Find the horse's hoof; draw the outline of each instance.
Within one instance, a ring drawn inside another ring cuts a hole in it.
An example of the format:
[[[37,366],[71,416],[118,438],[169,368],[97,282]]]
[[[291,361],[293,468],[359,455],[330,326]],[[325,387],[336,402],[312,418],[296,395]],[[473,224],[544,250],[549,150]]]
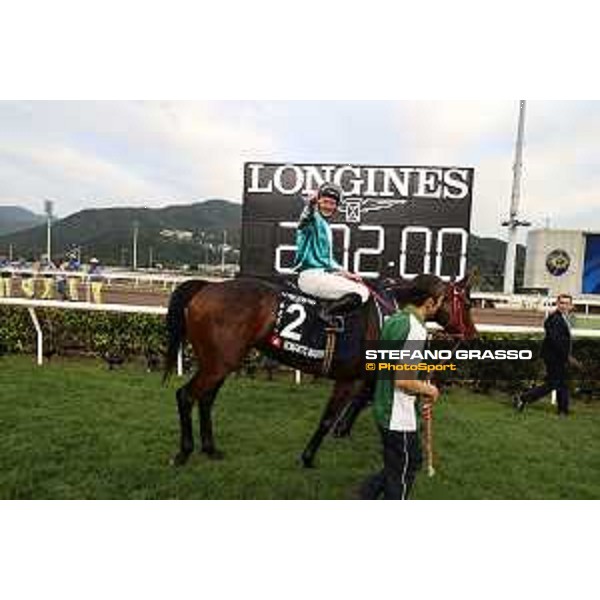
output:
[[[219,450],[212,450],[210,451],[203,451],[211,461],[212,460],[218,461],[223,460],[225,457],[225,453]]]
[[[314,461],[313,459],[302,456],[300,460],[301,464],[304,469],[313,469],[315,468]]]
[[[184,466],[187,462],[189,458],[191,453],[178,452],[171,460],[170,462],[171,466],[178,467]]]

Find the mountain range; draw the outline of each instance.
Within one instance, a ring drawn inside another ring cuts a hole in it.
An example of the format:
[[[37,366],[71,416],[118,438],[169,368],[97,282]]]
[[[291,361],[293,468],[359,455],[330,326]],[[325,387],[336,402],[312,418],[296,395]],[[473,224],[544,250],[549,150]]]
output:
[[[84,258],[95,256],[104,264],[127,266],[132,264],[133,231],[136,223],[138,232],[138,265],[146,267],[151,254],[153,263],[159,262],[172,266],[184,264],[195,265],[206,258],[200,257],[199,244],[203,238],[206,243],[207,258],[216,261],[217,249],[223,238],[223,231],[227,231],[227,244],[239,249],[241,212],[241,205],[221,200],[208,200],[203,202],[182,206],[171,206],[161,209],[127,208],[86,209],[54,222],[52,232],[52,258],[61,257],[72,248],[79,247]],[[47,235],[46,224],[0,237],[0,254],[6,254],[6,248],[12,244],[14,257],[21,257],[27,260],[45,253]],[[182,239],[176,238],[176,232],[190,232],[194,240]]]
[[[25,230],[45,222],[45,217],[42,215],[38,215],[24,208],[17,206],[0,206],[0,236],[16,232],[21,230]]]
[[[239,250],[241,229],[241,205],[226,200],[213,199],[188,205],[176,205],[158,209],[126,208],[85,209],[53,223],[53,258],[60,257],[73,247],[80,247],[84,261],[95,255],[104,265],[127,266],[132,265],[132,243],[135,224],[138,232],[138,265],[145,268],[151,262],[173,267],[185,264],[194,266],[200,263],[218,264],[220,259],[219,245],[223,244],[225,231],[227,245]],[[41,256],[46,250],[46,226],[44,217],[18,207],[0,207],[0,256],[7,254],[11,245],[14,258],[21,257],[28,260]],[[477,267],[481,275],[479,287],[484,290],[500,290],[502,285],[506,243],[502,240],[471,235],[469,242],[469,268]],[[526,249],[519,245],[517,253],[517,286],[522,282]]]

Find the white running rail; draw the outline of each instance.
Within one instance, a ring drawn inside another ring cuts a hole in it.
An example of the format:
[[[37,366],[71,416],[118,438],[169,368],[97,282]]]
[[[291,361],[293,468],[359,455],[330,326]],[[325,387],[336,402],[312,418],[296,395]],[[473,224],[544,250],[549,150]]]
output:
[[[49,300],[14,298],[0,298],[0,306],[13,306],[27,308],[36,331],[37,341],[37,365],[43,365],[43,334],[35,310],[37,308],[49,308],[71,310],[79,310],[97,312],[113,312],[135,314],[145,314],[165,316],[167,312],[167,307],[114,304],[97,304],[86,302],[69,302]],[[538,327],[489,324],[476,324],[477,331],[483,333],[544,334],[544,327]],[[600,330],[588,329],[573,329],[572,333],[574,338],[600,338]],[[182,352],[180,348],[177,365],[177,373],[181,376],[183,372]],[[434,324],[428,324],[428,328],[432,330],[440,328]],[[296,383],[301,381],[299,373],[296,373]]]

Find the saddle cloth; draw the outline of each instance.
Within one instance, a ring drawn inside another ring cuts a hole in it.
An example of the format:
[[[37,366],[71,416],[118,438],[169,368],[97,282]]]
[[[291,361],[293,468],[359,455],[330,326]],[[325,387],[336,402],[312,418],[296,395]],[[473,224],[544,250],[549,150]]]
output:
[[[289,286],[279,292],[279,299],[275,326],[267,341],[269,353],[282,362],[301,369],[307,367],[311,370],[316,370],[325,360],[328,347],[328,335],[331,336],[333,332],[327,330],[328,325],[319,317],[319,312],[327,301],[308,295],[293,287]],[[328,363],[345,360],[359,355],[366,322],[364,317],[365,306],[337,318],[340,324],[333,335],[336,336],[333,357],[328,357]]]

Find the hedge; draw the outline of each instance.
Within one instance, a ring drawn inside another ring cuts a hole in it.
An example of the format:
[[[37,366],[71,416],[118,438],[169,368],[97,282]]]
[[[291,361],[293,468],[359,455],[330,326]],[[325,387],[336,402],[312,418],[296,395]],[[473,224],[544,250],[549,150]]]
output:
[[[44,334],[44,354],[61,355],[70,354],[121,357],[125,358],[138,357],[164,357],[167,342],[164,316],[137,314],[102,312],[73,311],[53,309],[37,309],[36,313]],[[27,310],[23,308],[0,306],[0,353],[34,353],[36,349],[36,332]],[[258,352],[252,351],[246,359],[242,367],[246,372],[253,372],[261,363],[261,358]],[[185,371],[192,369],[195,361],[191,347],[186,345],[183,360]]]
[[[37,314],[44,333],[44,351],[59,354],[75,353],[101,356],[116,355],[124,357],[141,356],[162,356],[166,348],[166,332],[163,316],[151,315],[38,309]],[[508,362],[490,367],[489,363],[469,363],[467,377],[481,391],[500,390],[513,393],[543,378],[544,374],[543,362],[538,357],[535,361]],[[19,353],[34,353],[36,346],[35,330],[26,308],[0,306],[0,352]],[[600,341],[594,339],[576,340],[574,351],[575,356],[584,364],[584,372],[574,373],[573,388],[588,390],[588,395],[596,395],[596,388],[600,388]],[[534,350],[534,356],[538,356],[540,337],[533,343],[531,336],[495,333],[482,335],[483,341],[528,343]],[[261,362],[260,356],[255,351],[244,363],[246,369],[256,368]],[[188,345],[184,359],[184,363],[192,365],[191,349]]]
[[[164,317],[152,315],[99,312],[69,311],[53,309],[36,309],[44,335],[44,350],[62,354],[72,351],[102,355],[112,353],[128,356],[133,355],[162,354],[165,350],[166,336]],[[36,345],[36,332],[26,309],[11,307],[0,307],[0,344],[5,352],[34,352]]]

